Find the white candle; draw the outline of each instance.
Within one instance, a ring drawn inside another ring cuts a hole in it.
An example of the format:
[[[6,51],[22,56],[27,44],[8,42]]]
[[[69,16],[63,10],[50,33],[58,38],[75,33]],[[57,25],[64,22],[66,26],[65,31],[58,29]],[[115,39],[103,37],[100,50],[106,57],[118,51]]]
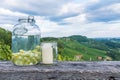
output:
[[[53,51],[52,44],[50,43],[43,43],[42,46],[42,63],[45,64],[52,64],[53,62]]]

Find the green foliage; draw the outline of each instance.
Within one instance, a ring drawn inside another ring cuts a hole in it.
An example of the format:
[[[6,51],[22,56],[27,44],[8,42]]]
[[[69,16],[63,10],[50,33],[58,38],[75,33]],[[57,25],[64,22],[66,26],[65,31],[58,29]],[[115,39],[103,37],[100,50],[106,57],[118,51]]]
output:
[[[12,33],[11,32],[6,30],[2,28],[0,28],[0,43],[3,43],[7,45],[11,46],[11,37]]]
[[[11,47],[5,44],[0,44],[0,60],[10,60],[12,55],[10,48]]]
[[[58,59],[59,61],[63,61],[63,58],[61,54],[58,54]]]
[[[41,38],[40,42],[41,40],[41,42],[46,41],[47,42],[51,41],[55,41],[59,39],[51,37],[47,37],[45,38]]]
[[[88,47],[81,44],[78,44],[80,43],[73,41],[75,42],[71,41],[65,41],[67,42],[64,41],[66,46],[64,50],[63,51],[63,56],[67,56],[73,59],[74,61],[74,57],[77,55],[82,55],[82,57],[83,55],[82,60],[86,60],[89,61],[91,57],[92,59],[93,60],[97,60],[97,57],[100,56],[105,56],[105,51],[100,50]]]
[[[11,54],[11,48],[10,50],[11,46],[11,32],[6,30],[2,28],[0,28],[0,60],[10,60],[12,55]]]
[[[75,35],[68,37],[70,38],[77,41],[78,42],[88,42],[89,40],[86,36]]]
[[[120,62],[120,49],[119,48],[117,49],[112,49],[109,51],[107,51],[107,55],[111,57],[112,58],[114,59],[112,60],[119,60]]]

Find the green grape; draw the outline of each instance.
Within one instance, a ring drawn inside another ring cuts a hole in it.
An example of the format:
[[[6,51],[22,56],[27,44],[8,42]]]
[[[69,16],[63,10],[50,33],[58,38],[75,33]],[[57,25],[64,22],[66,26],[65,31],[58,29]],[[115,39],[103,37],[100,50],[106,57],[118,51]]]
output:
[[[34,56],[33,60],[33,64],[37,64],[38,62],[36,58]]]
[[[24,50],[20,50],[19,52],[20,54],[24,54],[26,52]]]
[[[30,65],[30,63],[31,63],[29,59],[28,61],[27,59],[26,64]]]
[[[38,51],[40,51],[40,46],[36,46],[36,48],[34,48]]]
[[[21,54],[18,58],[19,59],[23,59]]]
[[[15,61],[15,64],[18,65],[23,65],[23,62],[22,61],[18,59],[18,60]]]
[[[17,65],[32,65],[37,64],[40,60],[41,57],[40,46],[35,46],[37,47],[33,50],[26,51],[22,50],[18,50],[20,51],[17,53],[13,53],[12,56],[12,62]]]

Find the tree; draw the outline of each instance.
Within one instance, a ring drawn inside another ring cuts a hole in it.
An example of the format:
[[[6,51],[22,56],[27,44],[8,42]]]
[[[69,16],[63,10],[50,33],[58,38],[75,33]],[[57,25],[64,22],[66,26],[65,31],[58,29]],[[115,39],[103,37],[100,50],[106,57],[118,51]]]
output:
[[[0,42],[5,43],[5,44],[10,46],[11,48],[11,46],[12,38],[11,40],[12,36],[12,33],[11,32],[6,30],[2,28],[0,28]]]

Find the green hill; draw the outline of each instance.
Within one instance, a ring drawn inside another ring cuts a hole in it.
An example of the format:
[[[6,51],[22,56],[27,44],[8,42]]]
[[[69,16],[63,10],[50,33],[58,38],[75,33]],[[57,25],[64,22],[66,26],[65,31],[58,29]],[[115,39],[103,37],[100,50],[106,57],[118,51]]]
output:
[[[93,39],[95,38],[88,38],[84,36],[78,35],[72,35],[74,36],[64,37],[58,38],[54,38],[50,37],[42,38],[41,41],[56,41],[58,44],[60,59],[63,60],[79,60],[84,61],[95,60],[93,61],[102,60],[120,60],[120,38],[117,39],[113,38],[107,39],[109,38],[101,38],[95,39],[97,38]]]
[[[53,39],[49,37],[45,38],[43,38],[42,41],[56,41],[58,43],[59,51],[58,53],[62,56],[62,60],[82,60],[82,61],[85,60],[89,61],[90,60],[98,60],[97,57],[104,57],[108,56],[106,55],[106,51],[100,50],[93,48],[91,48],[82,44],[80,44],[80,43],[75,40],[77,39],[71,39],[71,37],[66,37],[60,38],[56,39],[58,38],[53,38]],[[79,57],[81,56],[83,57],[79,58],[76,59],[76,57]]]

